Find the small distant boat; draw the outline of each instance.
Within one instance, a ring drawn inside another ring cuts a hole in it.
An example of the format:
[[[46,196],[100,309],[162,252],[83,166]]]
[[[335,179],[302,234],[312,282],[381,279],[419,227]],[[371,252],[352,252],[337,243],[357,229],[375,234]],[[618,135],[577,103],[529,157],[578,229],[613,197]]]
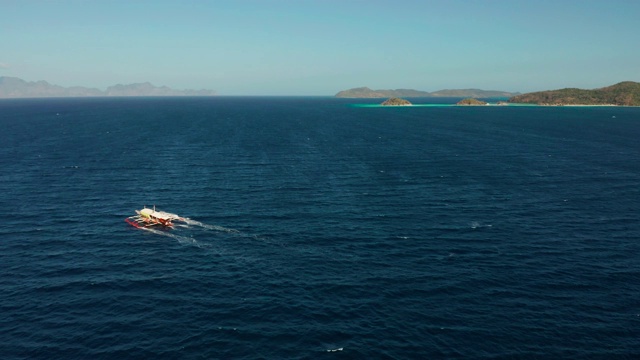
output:
[[[155,226],[159,226],[171,228],[174,226],[173,221],[185,222],[185,219],[176,214],[156,210],[155,206],[151,209],[145,206],[143,209],[134,211],[138,214],[127,218],[124,221],[137,228],[142,228]]]

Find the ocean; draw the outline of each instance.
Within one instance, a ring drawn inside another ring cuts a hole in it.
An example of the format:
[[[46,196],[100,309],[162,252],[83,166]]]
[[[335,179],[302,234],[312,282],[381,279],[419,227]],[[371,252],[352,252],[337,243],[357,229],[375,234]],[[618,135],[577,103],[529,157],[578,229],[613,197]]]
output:
[[[377,100],[318,97],[206,97],[194,98],[0,99],[0,210],[0,351],[2,359],[626,359],[640,358],[640,108],[610,107],[366,107]],[[192,220],[173,229],[138,230],[123,221],[144,206],[175,213]],[[453,102],[457,99],[412,99],[413,103]]]

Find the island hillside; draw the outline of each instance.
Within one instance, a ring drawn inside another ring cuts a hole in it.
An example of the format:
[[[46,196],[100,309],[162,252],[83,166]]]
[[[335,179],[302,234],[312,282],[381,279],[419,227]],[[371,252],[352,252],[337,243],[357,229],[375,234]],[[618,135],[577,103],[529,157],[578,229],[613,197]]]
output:
[[[0,98],[30,98],[53,97],[100,97],[111,96],[115,97],[126,96],[213,96],[216,92],[209,90],[177,90],[164,86],[155,86],[148,82],[125,85],[120,84],[109,87],[104,91],[94,88],[88,88],[80,86],[66,87],[51,84],[46,81],[29,82],[15,77],[3,77],[0,77]]]
[[[527,103],[552,106],[571,105],[607,105],[630,106],[640,106],[640,83],[630,81],[626,81],[611,86],[590,90],[586,90],[573,88],[536,92],[519,95],[512,97],[508,100],[511,103]]]
[[[412,105],[409,101],[400,98],[392,97],[381,103],[381,105],[386,106],[408,106]]]
[[[466,98],[468,99],[464,99],[458,102],[456,105],[469,106],[478,106],[487,105],[487,102],[481,101],[477,99],[473,98]]]
[[[427,92],[409,89],[383,90],[373,90],[367,87],[358,87],[360,88],[355,88],[338,92],[334,97],[343,98],[383,98],[398,97],[396,98],[405,97],[427,97],[430,93]]]
[[[341,91],[336,94],[335,97],[342,98],[383,98],[396,97],[400,98],[415,97],[472,97],[479,98],[500,97],[509,98],[520,93],[514,93],[502,91],[473,89],[446,89],[433,92],[429,92],[410,89],[382,90],[373,90],[367,87],[359,87]]]
[[[496,98],[494,97],[508,98],[516,95],[521,93],[515,93],[503,91],[495,90],[468,89],[445,89],[443,90],[439,90],[431,93],[431,97],[453,97],[476,98]]]

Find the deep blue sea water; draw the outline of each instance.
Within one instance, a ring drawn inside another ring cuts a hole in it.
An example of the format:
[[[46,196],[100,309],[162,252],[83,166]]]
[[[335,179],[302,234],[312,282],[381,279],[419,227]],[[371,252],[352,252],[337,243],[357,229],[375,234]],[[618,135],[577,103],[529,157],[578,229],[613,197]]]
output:
[[[640,108],[600,107],[454,107],[372,108],[351,106],[360,100],[324,98],[213,98],[38,99],[0,101],[0,356],[4,359],[468,359],[541,359],[639,358],[640,352]],[[144,205],[179,214],[203,223],[152,232],[133,228],[122,220]]]

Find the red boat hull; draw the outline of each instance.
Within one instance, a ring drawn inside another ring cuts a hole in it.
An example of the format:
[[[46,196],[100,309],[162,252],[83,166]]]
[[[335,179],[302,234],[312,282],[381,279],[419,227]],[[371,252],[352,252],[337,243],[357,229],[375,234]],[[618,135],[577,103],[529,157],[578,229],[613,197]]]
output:
[[[137,228],[140,228],[141,226],[140,224],[135,221],[132,220],[128,218],[126,218],[125,221],[126,222],[131,225]]]

